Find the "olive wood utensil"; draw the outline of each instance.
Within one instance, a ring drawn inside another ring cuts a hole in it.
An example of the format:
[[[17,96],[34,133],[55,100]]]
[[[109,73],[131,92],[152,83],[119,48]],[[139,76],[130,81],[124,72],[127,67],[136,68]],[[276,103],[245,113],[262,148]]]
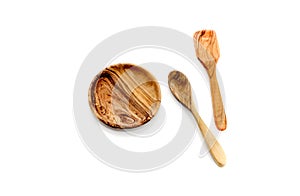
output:
[[[188,80],[184,74],[178,71],[173,71],[169,73],[168,78],[168,84],[170,89],[172,93],[177,99],[180,102],[187,108],[191,111],[193,115],[197,122],[198,126],[199,127],[207,145],[208,149],[210,149],[210,153],[216,164],[221,167],[225,165],[226,163],[226,156],[221,146],[215,137],[205,124],[198,113],[194,103],[192,99],[191,86]]]
[[[216,75],[216,65],[220,56],[219,46],[218,43],[215,31],[211,30],[203,30],[197,31],[194,35],[194,45],[196,53],[198,59],[206,69],[209,76],[212,101],[214,117],[215,123],[217,128],[222,131],[226,129],[227,123],[226,116],[221,95],[220,92],[218,83]]]
[[[89,104],[92,111],[97,118],[105,124],[114,128],[133,128],[144,124],[151,120],[158,110],[161,102],[161,93],[159,84],[153,75],[141,67],[130,64],[117,64],[106,68],[98,74],[95,77],[91,83],[88,94]]]

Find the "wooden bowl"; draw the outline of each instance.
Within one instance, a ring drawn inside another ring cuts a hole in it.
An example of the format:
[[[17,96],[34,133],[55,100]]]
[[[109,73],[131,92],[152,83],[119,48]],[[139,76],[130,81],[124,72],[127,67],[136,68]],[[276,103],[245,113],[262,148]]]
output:
[[[153,117],[157,112],[159,108],[161,100],[161,93],[159,84],[152,74],[140,67],[132,64],[116,64],[104,69],[104,70],[95,76],[90,85],[88,96],[90,108],[96,117],[105,124],[115,128],[133,128],[144,124],[153,118]]]

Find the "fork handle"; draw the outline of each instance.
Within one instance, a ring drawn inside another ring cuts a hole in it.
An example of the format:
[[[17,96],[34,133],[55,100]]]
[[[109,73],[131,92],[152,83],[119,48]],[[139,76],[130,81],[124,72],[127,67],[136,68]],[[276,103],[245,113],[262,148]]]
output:
[[[211,155],[216,164],[220,167],[223,167],[226,163],[226,156],[224,151],[222,147],[219,143],[215,137],[203,121],[197,111],[194,104],[192,104],[191,109],[191,111],[193,115],[197,122],[199,128],[203,136],[208,148]]]
[[[225,112],[221,95],[217,79],[216,75],[216,71],[215,71],[211,74],[210,79],[210,85],[212,101],[213,110],[214,118],[216,126],[219,130],[223,131],[226,129],[227,125],[226,115]]]

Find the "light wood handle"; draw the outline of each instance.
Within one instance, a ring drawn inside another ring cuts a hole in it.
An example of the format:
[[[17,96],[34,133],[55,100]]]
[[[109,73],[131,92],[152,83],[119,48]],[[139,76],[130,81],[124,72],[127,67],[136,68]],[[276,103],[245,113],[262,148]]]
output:
[[[216,126],[219,130],[223,131],[226,129],[227,125],[227,121],[226,116],[220,91],[218,83],[216,76],[216,71],[214,71],[210,77],[210,85],[212,101],[214,117],[215,122]]]
[[[209,129],[205,124],[199,115],[194,105],[195,104],[192,104],[191,109],[192,112],[195,119],[196,119],[199,129],[200,129],[208,148],[210,151],[210,153],[215,162],[219,167],[223,167],[226,163],[226,157],[225,153],[223,149],[215,137]]]

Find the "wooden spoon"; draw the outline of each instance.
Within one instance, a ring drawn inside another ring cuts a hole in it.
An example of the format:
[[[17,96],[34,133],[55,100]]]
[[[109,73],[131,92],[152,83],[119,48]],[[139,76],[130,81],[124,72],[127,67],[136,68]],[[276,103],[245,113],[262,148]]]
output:
[[[210,149],[210,153],[212,157],[218,166],[223,167],[226,163],[226,156],[221,146],[216,139],[212,133],[205,124],[199,115],[197,111],[194,103],[192,99],[191,86],[188,80],[184,74],[178,71],[173,71],[169,73],[168,80],[168,84],[170,89],[172,93],[177,99],[180,102],[191,111],[194,117],[195,118],[203,136],[206,142],[208,149]]]
[[[210,85],[212,100],[214,117],[215,123],[217,128],[222,131],[226,129],[227,123],[226,116],[219,88],[218,82],[216,76],[216,65],[218,61],[220,55],[218,43],[217,39],[216,34],[213,30],[203,30],[201,31],[197,31],[194,35],[194,45],[197,57],[206,69],[209,76],[210,81]]]

